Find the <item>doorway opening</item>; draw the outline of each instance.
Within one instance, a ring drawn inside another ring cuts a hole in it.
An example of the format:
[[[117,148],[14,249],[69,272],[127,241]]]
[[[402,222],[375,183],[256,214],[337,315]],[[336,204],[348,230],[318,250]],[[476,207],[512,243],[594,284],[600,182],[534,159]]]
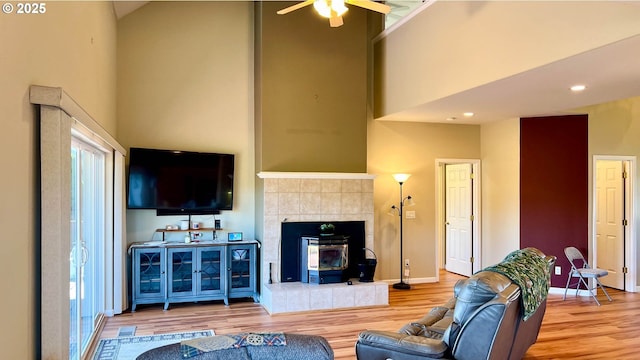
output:
[[[593,159],[592,218],[591,234],[592,238],[591,245],[593,257],[591,261],[594,267],[605,269],[610,273],[601,279],[602,285],[625,291],[636,292],[636,261],[635,257],[636,251],[634,216],[633,194],[636,158],[632,156],[600,156],[596,155]]]
[[[436,259],[436,275],[442,267],[448,271],[457,273],[466,276],[470,276],[480,268],[481,260],[481,240],[480,231],[481,217],[480,190],[480,160],[474,159],[436,159],[436,196],[437,200],[436,215],[436,251],[438,255]],[[438,274],[435,281],[439,280]]]

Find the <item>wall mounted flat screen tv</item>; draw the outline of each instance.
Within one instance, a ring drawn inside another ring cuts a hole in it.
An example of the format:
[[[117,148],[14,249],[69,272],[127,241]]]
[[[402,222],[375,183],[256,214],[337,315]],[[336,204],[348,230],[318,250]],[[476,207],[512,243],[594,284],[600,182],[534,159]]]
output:
[[[232,210],[233,204],[234,164],[234,154],[226,154],[152,149],[138,148],[131,148],[129,154],[129,165],[127,205],[129,209],[155,209],[159,215],[200,214],[215,214],[222,210]]]

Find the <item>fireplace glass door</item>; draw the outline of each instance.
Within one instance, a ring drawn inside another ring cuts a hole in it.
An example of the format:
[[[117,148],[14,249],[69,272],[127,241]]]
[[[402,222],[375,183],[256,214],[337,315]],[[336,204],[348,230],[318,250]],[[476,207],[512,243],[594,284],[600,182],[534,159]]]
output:
[[[311,244],[308,247],[308,270],[322,271],[335,270],[345,270],[348,266],[348,245],[345,244],[341,245],[333,245]]]

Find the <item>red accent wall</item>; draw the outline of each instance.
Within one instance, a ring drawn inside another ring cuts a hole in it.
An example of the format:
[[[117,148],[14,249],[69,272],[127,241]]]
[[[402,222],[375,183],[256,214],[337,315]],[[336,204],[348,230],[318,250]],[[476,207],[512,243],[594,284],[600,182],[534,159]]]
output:
[[[564,254],[564,247],[575,246],[587,256],[588,238],[588,115],[583,115],[521,118],[520,187],[520,248],[532,246],[538,248],[547,254],[552,254],[558,257],[557,265],[562,266],[562,275],[552,275],[552,286],[561,288],[565,286],[570,265]]]

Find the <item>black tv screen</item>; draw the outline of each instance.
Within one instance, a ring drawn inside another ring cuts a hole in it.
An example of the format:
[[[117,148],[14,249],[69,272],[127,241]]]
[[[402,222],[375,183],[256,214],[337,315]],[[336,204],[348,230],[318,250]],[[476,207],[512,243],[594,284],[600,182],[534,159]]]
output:
[[[128,190],[127,203],[129,209],[157,209],[159,215],[190,214],[203,214],[216,213],[222,210],[233,210],[234,155],[227,154],[136,148],[131,148],[129,154]]]

